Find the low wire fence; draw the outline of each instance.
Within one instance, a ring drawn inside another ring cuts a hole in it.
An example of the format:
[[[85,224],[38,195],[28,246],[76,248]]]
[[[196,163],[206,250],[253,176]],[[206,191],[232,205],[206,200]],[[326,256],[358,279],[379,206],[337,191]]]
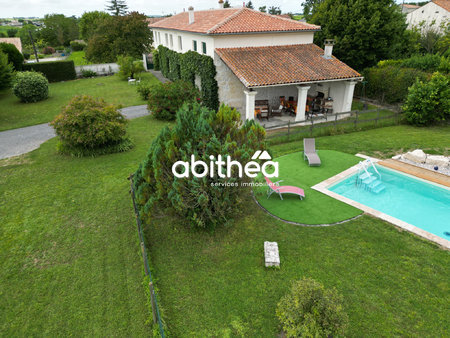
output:
[[[129,176],[131,190],[130,191],[132,199],[135,215],[140,244],[144,265],[145,274],[149,281],[148,285],[149,289],[152,315],[154,324],[158,324],[161,337],[164,338],[165,336],[164,328],[157,300],[157,297],[154,288],[152,277],[148,260],[147,249],[145,243],[139,212],[135,200],[135,194],[133,180],[133,175]]]
[[[354,111],[332,114],[314,117],[306,120],[293,122],[289,121],[275,125],[266,126],[262,123],[266,130],[266,138],[270,144],[275,144],[293,141],[306,137],[323,136],[370,129],[392,125],[399,124],[401,120],[401,112],[382,109],[370,109],[372,110]]]

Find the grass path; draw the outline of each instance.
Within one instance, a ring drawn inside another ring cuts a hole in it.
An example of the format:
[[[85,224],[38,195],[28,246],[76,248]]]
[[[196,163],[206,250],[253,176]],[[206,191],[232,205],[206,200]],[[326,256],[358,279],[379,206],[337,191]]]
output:
[[[147,103],[139,97],[135,85],[131,85],[115,76],[107,76],[88,79],[81,79],[65,82],[51,83],[49,86],[49,99],[35,103],[21,103],[17,97],[13,95],[12,90],[8,90],[0,91],[0,131],[34,125],[51,121],[71,99],[74,95],[89,95],[103,98],[108,102],[125,106],[141,105]],[[155,83],[159,81],[150,73],[146,73],[142,75],[142,81],[150,81]]]

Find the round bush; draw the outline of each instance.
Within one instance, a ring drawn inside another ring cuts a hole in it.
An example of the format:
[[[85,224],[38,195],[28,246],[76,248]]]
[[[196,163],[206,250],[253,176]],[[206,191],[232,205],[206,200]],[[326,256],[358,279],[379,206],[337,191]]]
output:
[[[282,325],[287,337],[326,337],[346,334],[345,330],[348,320],[347,316],[343,310],[342,301],[342,296],[337,293],[336,289],[325,290],[323,285],[309,277],[293,283],[290,293],[283,297],[279,303],[276,310],[276,314]]]
[[[13,84],[13,92],[21,101],[26,103],[37,102],[46,99],[48,96],[48,81],[46,77],[39,73],[35,72],[25,71],[27,72],[20,72],[16,74]]]
[[[55,49],[53,47],[47,46],[48,47],[44,47],[42,51],[43,54],[48,55],[55,53]]]
[[[107,103],[102,99],[95,99],[89,96],[75,96],[55,119],[51,123],[60,139],[58,147],[60,152],[77,156],[92,156],[116,152],[121,152],[129,149],[133,146],[126,133],[126,127],[127,121],[123,115],[119,112],[116,106]]]

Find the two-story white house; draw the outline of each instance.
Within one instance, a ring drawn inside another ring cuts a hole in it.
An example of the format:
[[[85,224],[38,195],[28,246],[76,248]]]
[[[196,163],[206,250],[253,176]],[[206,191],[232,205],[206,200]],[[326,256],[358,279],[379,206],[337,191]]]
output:
[[[167,18],[149,26],[153,32],[155,48],[161,45],[181,53],[191,50],[211,56],[214,60],[217,72],[216,78],[219,89],[219,100],[239,110],[248,119],[253,119],[255,115],[255,100],[269,100],[271,106],[277,109],[280,104],[280,97],[295,100],[296,104],[296,121],[304,120],[307,107],[307,100],[319,96],[332,102],[334,112],[350,111],[356,82],[362,79],[360,74],[336,58],[332,54],[333,43],[326,45],[325,51],[313,43],[314,33],[320,30],[319,26],[271,15],[246,8],[223,8],[197,11],[190,7],[188,11]]]
[[[433,0],[422,6],[407,14],[407,22],[409,28],[420,27],[424,29],[431,27],[435,29],[440,32],[444,32],[446,26],[450,24],[450,0]]]

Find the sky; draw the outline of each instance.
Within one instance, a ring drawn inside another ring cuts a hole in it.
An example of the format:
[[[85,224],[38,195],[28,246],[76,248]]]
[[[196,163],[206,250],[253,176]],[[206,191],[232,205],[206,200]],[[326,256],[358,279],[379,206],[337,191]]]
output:
[[[85,11],[104,10],[107,3],[107,0],[67,0],[63,1],[53,0],[0,0],[0,17],[4,18],[21,17],[42,17],[46,14],[53,13],[63,14],[67,16],[81,16]],[[193,6],[195,10],[215,8],[218,8],[218,0],[127,0],[126,1],[130,11],[137,11],[149,15],[163,15],[179,13],[189,6]],[[302,12],[301,0],[252,0],[255,9],[266,4],[267,7],[274,6],[279,6],[283,12]],[[242,6],[243,1],[235,0],[230,0],[231,6]],[[397,0],[398,4],[403,1]]]

